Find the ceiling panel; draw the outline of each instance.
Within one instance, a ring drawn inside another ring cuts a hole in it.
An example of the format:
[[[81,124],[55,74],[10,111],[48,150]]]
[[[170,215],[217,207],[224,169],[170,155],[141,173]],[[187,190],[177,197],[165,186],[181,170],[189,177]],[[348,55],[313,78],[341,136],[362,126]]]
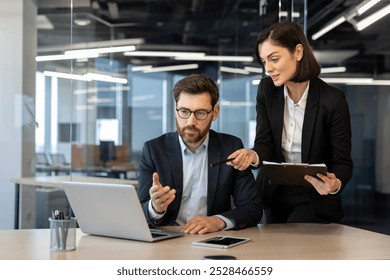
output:
[[[142,0],[93,0],[73,1],[74,7],[73,12],[64,4],[71,1],[53,0],[37,0],[38,10],[41,22],[38,34],[38,55],[58,53],[75,46],[92,46],[102,41],[110,45],[122,44],[126,39],[142,39],[141,43],[137,45],[138,50],[203,51],[210,55],[231,55],[254,56],[254,43],[259,32],[265,27],[280,20],[289,20],[284,17],[280,18],[280,11],[300,11],[299,23],[303,24],[304,1],[281,1],[282,5],[279,10],[279,1],[249,0]],[[389,72],[390,38],[386,29],[390,24],[390,14],[361,32],[356,30],[353,23],[364,17],[354,16],[350,22],[346,21],[316,40],[310,41],[320,61],[324,66],[333,65],[353,65],[350,70],[358,73]],[[306,31],[309,38],[322,27],[341,15],[350,14],[363,0],[332,1],[318,0],[308,2]],[[149,63],[155,66],[182,63],[165,58],[121,57],[116,53],[116,58],[122,60],[124,64],[128,63],[138,65]],[[390,0],[385,0],[376,5],[370,13],[390,4]],[[243,65],[259,66],[257,61]],[[80,23],[85,25],[74,25],[75,19]]]

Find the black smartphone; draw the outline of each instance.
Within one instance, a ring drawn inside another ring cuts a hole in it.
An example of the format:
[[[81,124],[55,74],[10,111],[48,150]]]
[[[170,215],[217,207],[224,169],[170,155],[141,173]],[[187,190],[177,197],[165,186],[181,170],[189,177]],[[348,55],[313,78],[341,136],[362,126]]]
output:
[[[206,260],[236,260],[236,257],[229,255],[207,255],[209,256],[204,256],[203,259]]]
[[[221,236],[215,236],[210,238],[198,241],[196,241],[192,242],[192,245],[198,246],[202,246],[218,248],[222,248],[224,249],[233,247],[247,242],[250,241],[250,238],[241,237]]]

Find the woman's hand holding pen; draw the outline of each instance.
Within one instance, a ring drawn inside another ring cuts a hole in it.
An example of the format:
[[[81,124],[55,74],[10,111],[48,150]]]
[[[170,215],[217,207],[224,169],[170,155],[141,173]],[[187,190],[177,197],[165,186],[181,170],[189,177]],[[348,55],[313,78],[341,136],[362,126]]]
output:
[[[172,189],[168,186],[163,187],[160,182],[159,179],[157,172],[153,172],[153,184],[149,191],[152,203],[152,206],[155,211],[160,214],[164,213],[167,209],[169,204],[175,199],[176,190]]]
[[[244,170],[249,167],[249,165],[257,163],[257,157],[255,151],[254,151],[250,149],[240,149],[229,155],[228,159],[229,158],[235,158],[235,159],[225,164],[232,166],[236,169],[240,170],[240,171]]]

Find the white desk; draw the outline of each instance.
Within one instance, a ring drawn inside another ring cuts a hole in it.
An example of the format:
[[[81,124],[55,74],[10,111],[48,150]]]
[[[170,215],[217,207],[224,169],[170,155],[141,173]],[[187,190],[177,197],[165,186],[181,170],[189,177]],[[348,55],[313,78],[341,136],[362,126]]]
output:
[[[53,176],[31,177],[11,178],[11,182],[15,184],[15,223],[14,228],[34,228],[35,220],[34,221],[35,203],[35,192],[37,187],[56,188],[61,189],[61,183],[64,181],[70,181],[93,182],[102,183],[125,184],[131,184],[137,187],[138,183],[136,180],[129,180],[112,178],[83,176],[76,176],[69,175],[65,176]]]
[[[198,235],[186,235],[182,237],[151,243],[113,238],[85,235],[78,228],[76,240],[76,250],[69,252],[51,252],[49,249],[50,229],[0,230],[0,259],[23,260],[69,259],[88,260],[151,260],[169,259],[190,260],[200,260],[206,255],[226,254],[235,256],[239,260],[255,260],[260,259],[275,260],[369,260],[390,259],[390,236],[338,224],[268,224],[237,231],[231,231]],[[235,236],[250,237],[250,242],[228,249],[220,249],[192,246],[192,241],[206,238],[218,234],[223,234]]]

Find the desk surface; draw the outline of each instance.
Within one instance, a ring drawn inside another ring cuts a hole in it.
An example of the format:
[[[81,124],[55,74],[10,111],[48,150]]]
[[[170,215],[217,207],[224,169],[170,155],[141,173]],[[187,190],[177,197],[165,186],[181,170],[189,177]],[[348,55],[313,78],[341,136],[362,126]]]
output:
[[[282,259],[292,259],[305,260],[310,259],[329,260],[350,259],[354,260],[365,259],[390,259],[390,236],[337,224],[268,224],[237,231],[220,232],[202,235],[186,235],[182,237],[152,243],[87,235],[83,234],[78,228],[76,240],[77,250],[69,252],[49,252],[49,229],[5,230],[0,230],[0,259],[9,259],[13,260],[20,259],[86,259],[90,260],[103,259],[119,260],[128,259],[146,260],[151,259],[185,259],[200,260],[204,255],[227,254],[235,256],[240,260],[263,259],[273,260]],[[220,249],[201,247],[191,245],[192,241],[203,239],[218,234],[236,236],[251,237],[251,242],[228,249]]]

